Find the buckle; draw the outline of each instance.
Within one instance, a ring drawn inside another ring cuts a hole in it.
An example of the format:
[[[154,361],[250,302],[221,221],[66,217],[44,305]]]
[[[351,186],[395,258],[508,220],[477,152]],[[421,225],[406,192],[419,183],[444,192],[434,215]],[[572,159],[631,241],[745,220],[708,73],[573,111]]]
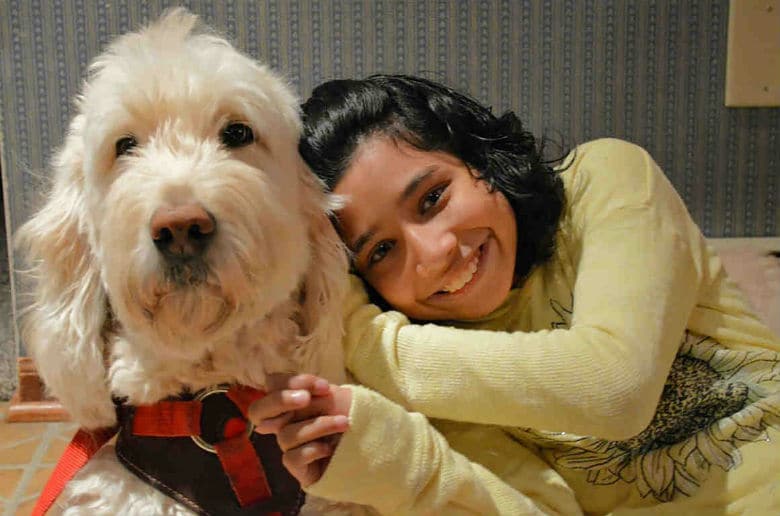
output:
[[[224,387],[216,387],[211,389],[204,389],[197,394],[194,399],[197,401],[203,402],[208,398],[215,395],[226,395],[228,388]],[[208,442],[199,435],[192,435],[191,438],[196,445],[205,451],[216,454],[217,452],[213,444]],[[246,419],[242,416],[238,416],[246,423],[245,436],[249,438],[254,430],[255,426],[250,420]],[[206,412],[204,404],[204,414]]]

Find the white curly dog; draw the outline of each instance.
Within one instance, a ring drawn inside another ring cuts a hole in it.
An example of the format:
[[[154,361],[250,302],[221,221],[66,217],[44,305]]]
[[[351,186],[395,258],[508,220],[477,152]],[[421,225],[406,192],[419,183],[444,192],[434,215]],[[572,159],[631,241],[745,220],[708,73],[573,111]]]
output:
[[[336,382],[344,381],[341,335],[341,300],[346,287],[347,258],[328,218],[331,201],[299,157],[297,146],[301,126],[297,99],[282,79],[266,67],[237,52],[226,40],[199,26],[197,17],[183,10],[173,10],[143,30],[119,37],[91,66],[63,147],[54,160],[53,186],[45,205],[21,228],[18,242],[27,254],[35,281],[34,301],[26,316],[24,339],[48,388],[83,428],[94,429],[117,424],[114,397],[134,406],[152,404],[171,396],[227,383],[262,388],[269,373],[307,371]],[[70,482],[53,509],[69,514],[193,514],[190,510],[146,484],[123,468],[109,444]]]

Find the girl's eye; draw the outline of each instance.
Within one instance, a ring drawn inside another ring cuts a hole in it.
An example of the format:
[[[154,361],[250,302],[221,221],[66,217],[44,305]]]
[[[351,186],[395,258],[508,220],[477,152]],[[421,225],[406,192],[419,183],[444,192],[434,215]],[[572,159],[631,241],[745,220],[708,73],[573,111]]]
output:
[[[390,241],[383,241],[376,245],[372,250],[368,257],[368,267],[372,266],[384,259],[389,252],[393,249],[394,243]]]
[[[420,214],[424,214],[436,206],[439,202],[441,198],[447,187],[447,185],[440,185],[431,190],[424,194],[420,202],[419,210]]]

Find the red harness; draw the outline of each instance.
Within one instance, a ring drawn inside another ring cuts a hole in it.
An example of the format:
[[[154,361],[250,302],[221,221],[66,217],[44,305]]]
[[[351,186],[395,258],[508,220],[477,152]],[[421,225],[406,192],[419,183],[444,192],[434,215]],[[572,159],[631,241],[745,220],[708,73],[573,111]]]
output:
[[[265,396],[264,392],[244,386],[233,386],[229,388],[208,391],[191,400],[179,401],[162,401],[152,405],[135,407],[130,434],[137,437],[178,437],[191,438],[199,447],[216,454],[238,502],[242,508],[271,498],[272,494],[263,465],[251,441],[252,427],[247,418],[247,413],[250,403]],[[64,453],[38,499],[32,516],[43,516],[63,490],[65,485],[107,441],[117,434],[118,427],[92,432],[79,430]],[[204,439],[201,424],[204,399],[215,393],[224,394],[239,410],[241,417],[233,417],[226,420],[222,427],[220,440],[211,445]],[[281,515],[277,511],[268,514]]]

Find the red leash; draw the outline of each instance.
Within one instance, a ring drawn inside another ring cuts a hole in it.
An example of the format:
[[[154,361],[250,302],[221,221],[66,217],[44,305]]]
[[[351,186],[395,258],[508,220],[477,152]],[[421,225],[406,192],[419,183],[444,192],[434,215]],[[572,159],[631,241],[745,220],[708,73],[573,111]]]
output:
[[[32,516],[42,516],[46,513],[63,490],[68,481],[80,470],[97,451],[117,433],[118,427],[113,427],[90,432],[80,428],[73,438],[60,459],[40,495],[32,512]]]
[[[262,465],[250,440],[251,431],[247,416],[249,404],[265,396],[264,391],[242,386],[232,386],[224,393],[236,406],[244,418],[230,418],[223,430],[224,440],[211,445],[201,439],[201,426],[202,399],[211,393],[191,401],[163,401],[152,405],[136,407],[132,428],[133,435],[152,437],[191,437],[203,449],[217,454],[233,491],[242,507],[270,498],[272,494]],[[62,492],[64,487],[98,450],[117,433],[118,427],[90,432],[82,429],[78,431],[62,456],[37,501],[32,516],[43,516]]]

